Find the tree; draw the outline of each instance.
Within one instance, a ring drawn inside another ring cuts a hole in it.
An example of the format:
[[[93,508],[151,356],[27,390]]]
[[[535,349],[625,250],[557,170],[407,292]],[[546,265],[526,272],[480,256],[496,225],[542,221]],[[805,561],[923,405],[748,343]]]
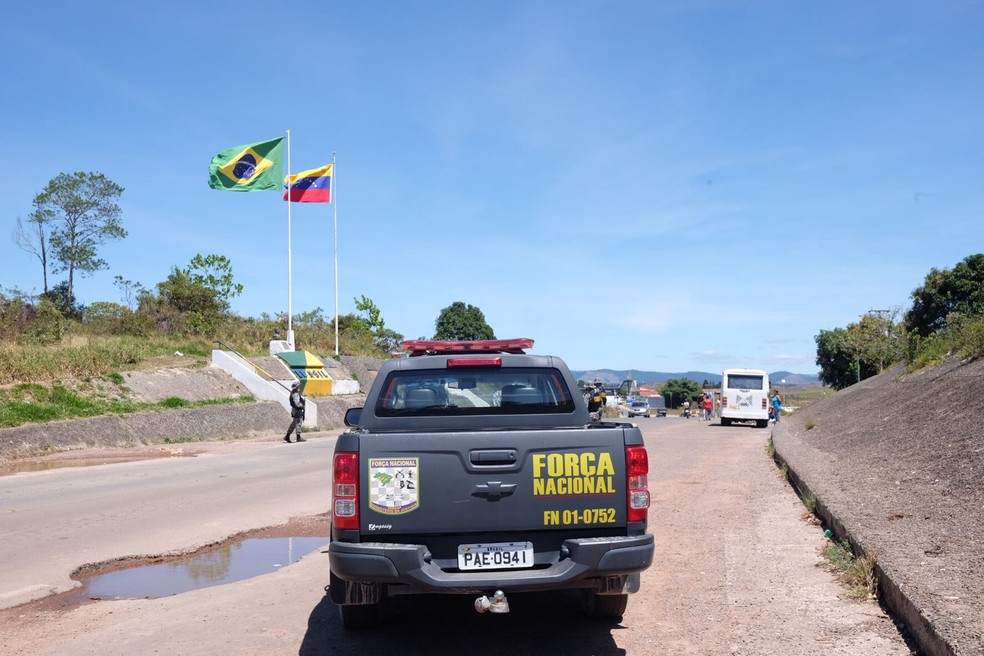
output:
[[[697,382],[686,378],[681,379],[671,379],[666,381],[663,385],[660,392],[667,400],[671,408],[686,400],[694,401],[702,396],[702,391],[700,386]]]
[[[847,330],[843,328],[836,328],[832,330],[822,330],[815,338],[817,345],[817,354],[816,363],[820,369],[819,378],[822,383],[838,390],[848,387],[859,380],[857,352]]]
[[[243,286],[235,283],[230,261],[222,255],[203,256],[198,253],[184,270],[174,267],[168,278],[157,285],[158,295],[154,300],[150,294],[140,295],[140,307],[142,312],[156,316],[157,324],[165,324],[197,334],[212,334],[229,307],[228,299],[241,293]]]
[[[434,340],[460,340],[467,341],[496,339],[493,329],[488,325],[481,310],[477,307],[457,301],[442,310],[436,321]]]
[[[97,256],[98,246],[109,240],[125,238],[127,233],[120,223],[121,209],[117,203],[124,189],[100,173],[78,172],[72,174],[58,174],[34,199],[35,212],[30,216],[38,234],[37,250],[46,252],[44,256],[37,253],[45,268],[48,252],[43,245],[43,231],[50,226],[49,240],[50,252],[56,263],[55,272],[68,271],[67,292],[70,297],[74,294],[74,281],[76,272],[83,275],[107,268],[108,264]]]
[[[900,361],[904,358],[905,347],[900,328],[894,321],[897,310],[870,312],[863,315],[858,323],[848,324],[847,334],[861,364],[862,378],[869,377],[864,374],[866,369],[876,373],[881,373],[885,367]]]
[[[369,330],[374,332],[384,328],[385,322],[381,317],[381,311],[372,300],[363,295],[359,298],[353,298],[357,310],[365,314],[365,316],[359,318]]]
[[[978,317],[984,315],[984,254],[975,254],[967,257],[952,269],[931,269],[923,284],[912,292],[913,305],[905,315],[904,324],[907,333],[914,333],[921,337],[926,337],[932,333],[944,330],[951,323],[960,318]]]
[[[74,295],[69,290],[68,281],[62,281],[49,290],[41,294],[41,297],[48,300],[65,318],[74,319],[81,319],[84,312],[85,308],[77,303]]]
[[[228,300],[241,294],[244,286],[234,282],[231,262],[224,256],[213,254],[206,255],[196,254],[183,272],[191,282],[214,293],[214,297],[224,312],[229,308]]]
[[[48,258],[50,222],[43,213],[36,211],[30,215],[28,224],[26,228],[19,216],[17,220],[17,225],[13,237],[14,242],[21,248],[37,257],[42,267],[43,279],[43,293],[48,293]]]
[[[898,310],[872,311],[862,316],[859,322],[850,324],[845,328],[836,328],[832,330],[822,330],[815,338],[817,345],[816,363],[820,369],[819,377],[821,382],[838,390],[882,372],[886,367],[902,360],[905,354],[905,342],[900,325],[894,323]]]
[[[365,315],[359,317],[359,321],[372,333],[375,346],[383,353],[389,353],[397,350],[401,341],[403,341],[403,335],[385,327],[385,322],[381,316],[381,311],[370,298],[363,295],[359,298],[353,299],[357,309]]]
[[[138,282],[123,279],[119,274],[114,277],[114,284],[120,292],[125,305],[130,311],[134,310],[142,296],[146,295],[149,292]]]

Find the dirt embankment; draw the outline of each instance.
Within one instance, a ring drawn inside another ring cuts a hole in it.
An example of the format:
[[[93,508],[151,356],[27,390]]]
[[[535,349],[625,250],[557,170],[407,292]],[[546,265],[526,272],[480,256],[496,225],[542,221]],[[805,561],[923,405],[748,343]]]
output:
[[[840,535],[847,536],[867,553],[874,553],[882,579],[882,595],[890,603],[897,603],[908,628],[932,654],[984,654],[984,492],[984,431],[980,428],[984,409],[984,361],[950,361],[940,366],[909,373],[902,366],[841,391],[781,421],[773,433],[778,456],[788,464],[793,480],[817,499],[819,512],[829,520]]]
[[[18,458],[98,447],[110,449],[130,449],[140,446],[203,440],[276,437],[284,432],[290,420],[285,410],[275,401],[252,402],[106,416],[19,426],[0,430],[0,458]],[[199,401],[250,396],[248,390],[222,370],[213,367],[197,368],[168,367],[163,369],[125,372],[123,392],[134,401],[155,402],[170,398]],[[363,404],[364,394],[309,398],[318,408],[319,431],[342,427],[345,410]],[[341,364],[328,358],[334,375],[355,378],[363,391],[372,383],[381,361],[368,358],[343,356]]]

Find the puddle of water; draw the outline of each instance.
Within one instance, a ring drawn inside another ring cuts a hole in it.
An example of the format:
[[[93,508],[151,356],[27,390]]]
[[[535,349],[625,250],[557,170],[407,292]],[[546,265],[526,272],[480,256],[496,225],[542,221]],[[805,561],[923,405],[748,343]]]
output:
[[[328,546],[329,537],[285,537],[281,538],[248,538],[177,561],[115,571],[83,580],[84,587],[80,597],[84,599],[138,599],[163,597],[203,588],[235,582],[271,572],[297,561],[316,550]]]
[[[44,471],[53,469],[75,467],[85,467],[101,465],[140,461],[150,459],[146,456],[122,456],[120,457],[86,458],[78,458],[58,460],[13,461],[0,465],[0,475]],[[181,456],[154,456],[154,458],[175,457]]]

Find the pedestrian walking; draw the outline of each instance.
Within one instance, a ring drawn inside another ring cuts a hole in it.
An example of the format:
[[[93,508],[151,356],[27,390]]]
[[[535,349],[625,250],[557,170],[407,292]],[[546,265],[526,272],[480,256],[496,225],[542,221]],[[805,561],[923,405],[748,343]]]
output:
[[[712,397],[710,393],[705,393],[703,401],[703,417],[705,421],[710,421],[712,417],[713,405],[713,401]]]
[[[296,431],[296,442],[305,442],[306,440],[302,436],[302,425],[305,414],[305,401],[300,392],[300,382],[296,381],[292,384],[289,399],[292,420],[283,441],[291,443],[291,433]]]
[[[778,390],[775,390],[771,399],[772,415],[774,416],[772,417],[774,424],[779,422],[781,413],[782,401]]]

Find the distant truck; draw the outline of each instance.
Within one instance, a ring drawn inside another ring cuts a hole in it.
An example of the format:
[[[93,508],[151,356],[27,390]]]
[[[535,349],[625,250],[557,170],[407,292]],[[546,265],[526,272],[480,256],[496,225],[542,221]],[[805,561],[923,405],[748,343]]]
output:
[[[722,375],[720,413],[721,425],[728,426],[735,422],[754,421],[759,428],[768,427],[769,413],[769,397],[770,383],[768,373],[762,370],[746,369],[725,369]]]
[[[664,396],[659,395],[646,397],[651,411],[651,415],[655,415],[658,417],[665,417],[667,412]]]
[[[527,354],[531,339],[458,342],[414,341],[402,343],[410,357],[389,360],[381,367],[362,408],[349,409],[344,420],[349,430],[338,437],[333,462],[329,595],[339,607],[343,625],[350,629],[369,628],[379,621],[381,604],[393,596],[413,594],[475,594],[474,606],[479,612],[508,613],[510,593],[567,589],[579,591],[584,611],[592,617],[619,618],[627,607],[628,594],[638,590],[640,574],[653,563],[654,537],[648,531],[648,458],[640,430],[629,422],[589,422],[588,409],[567,366],[557,357]]]

